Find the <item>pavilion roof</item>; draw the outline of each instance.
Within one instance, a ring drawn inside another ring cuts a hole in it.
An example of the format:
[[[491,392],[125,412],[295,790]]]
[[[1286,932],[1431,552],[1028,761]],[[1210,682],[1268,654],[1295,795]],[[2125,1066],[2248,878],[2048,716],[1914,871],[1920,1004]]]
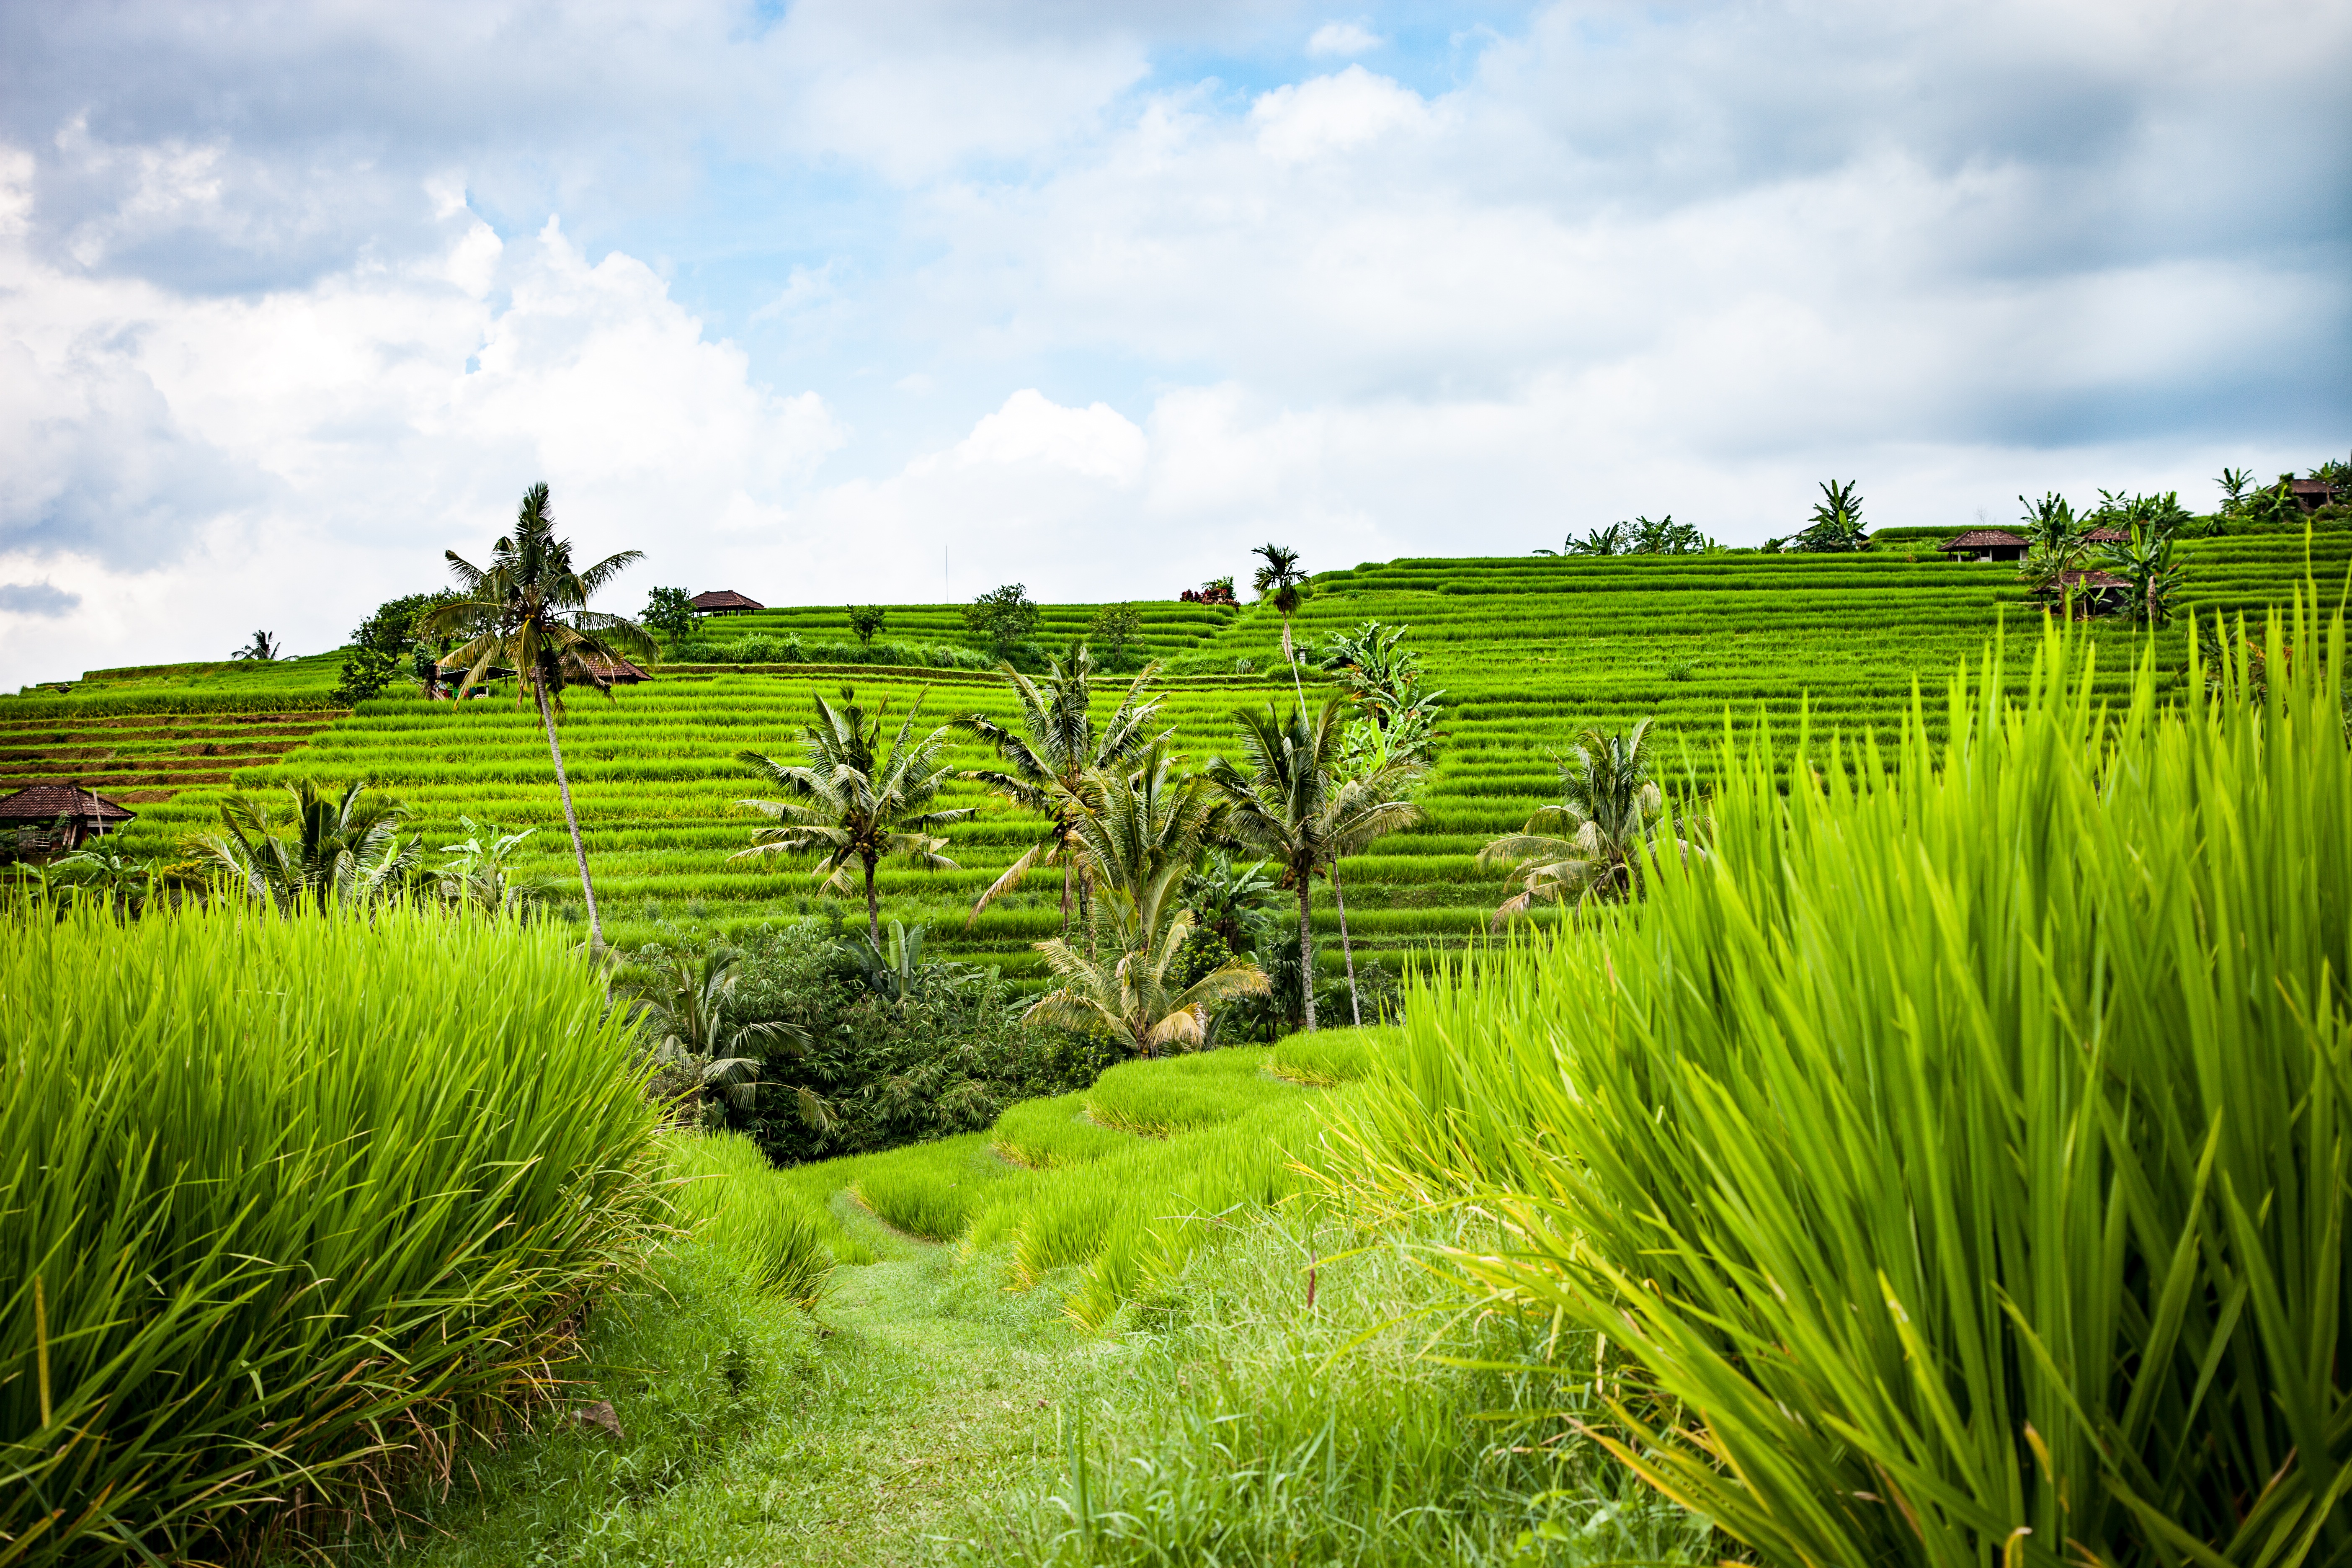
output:
[[[48,824],[62,817],[105,826],[135,820],[136,813],[74,783],[37,783],[0,799],[0,822]]]

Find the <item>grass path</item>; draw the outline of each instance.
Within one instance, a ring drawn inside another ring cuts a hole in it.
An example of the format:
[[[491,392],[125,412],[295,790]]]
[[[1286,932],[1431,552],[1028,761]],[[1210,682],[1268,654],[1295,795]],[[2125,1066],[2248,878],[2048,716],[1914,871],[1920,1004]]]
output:
[[[591,1343],[598,1366],[580,1399],[611,1398],[626,1436],[619,1442],[583,1426],[520,1445],[480,1466],[481,1490],[423,1506],[422,1529],[376,1560],[404,1565],[590,1563],[894,1565],[938,1561],[983,1526],[990,1503],[1049,1478],[1060,1454],[1059,1422],[1070,1405],[1119,1373],[1129,1357],[1119,1342],[1083,1332],[1061,1316],[1061,1290],[1008,1291],[943,1247],[889,1230],[841,1194],[835,1210],[881,1260],[840,1270],[814,1320],[783,1304],[747,1297],[682,1265],[656,1295],[637,1298],[600,1324]]]

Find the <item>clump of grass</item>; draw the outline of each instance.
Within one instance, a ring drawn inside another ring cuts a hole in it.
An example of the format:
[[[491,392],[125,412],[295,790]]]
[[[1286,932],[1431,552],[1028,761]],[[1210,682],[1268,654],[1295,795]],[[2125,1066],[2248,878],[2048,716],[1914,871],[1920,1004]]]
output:
[[[992,1131],[992,1146],[1000,1155],[1014,1163],[1035,1169],[1086,1163],[1131,1146],[1133,1136],[1087,1120],[1084,1092],[1015,1103],[1001,1114]]]
[[[535,1398],[582,1310],[639,1259],[658,1203],[652,1177],[655,1121],[627,1024],[607,1013],[602,985],[554,932],[404,910],[269,918],[227,905],[123,924],[92,910],[18,906],[0,931],[0,1556],[18,1563],[186,1558],[256,1525],[330,1535],[402,1468],[447,1468],[468,1436],[498,1428]]]
[[[1083,1097],[1086,1112],[1095,1123],[1147,1137],[1164,1137],[1235,1119],[1286,1094],[1285,1089],[1263,1075],[1264,1053],[1255,1048],[1212,1051],[1160,1060],[1129,1062],[1107,1070]]]
[[[1268,1068],[1276,1077],[1311,1087],[1329,1088],[1360,1079],[1370,1072],[1374,1054],[1391,1046],[1401,1032],[1393,1026],[1372,1026],[1360,1028],[1332,1029],[1290,1036],[1273,1046]]]
[[[815,1305],[835,1260],[824,1239],[827,1221],[801,1193],[781,1179],[753,1139],[738,1133],[680,1132],[665,1140],[670,1173],[679,1180],[671,1198],[679,1219],[693,1227],[695,1238],[725,1253],[756,1287],[803,1306]]]
[[[2052,627],[2014,703],[1996,654],[1954,680],[1934,731],[1920,702],[1892,755],[1805,747],[1790,770],[1762,742],[1726,751],[1707,856],[1655,864],[1639,921],[1477,958],[1411,997],[1402,1045],[1381,1058],[1355,1127],[1392,1187],[1478,1194],[1512,1228],[1508,1246],[1456,1257],[1466,1281],[1502,1302],[1606,1333],[1622,1368],[1623,1458],[1772,1562],[2056,1564],[2084,1562],[2340,1563],[2352,1554],[2352,1373],[2343,1350],[2352,1255],[2352,763],[2344,718],[2345,626],[2299,607],[2262,639],[2269,689],[2256,692],[2244,642],[2209,687],[2200,668],[2168,695],[2145,656],[2119,707],[2096,700],[2081,634]]]

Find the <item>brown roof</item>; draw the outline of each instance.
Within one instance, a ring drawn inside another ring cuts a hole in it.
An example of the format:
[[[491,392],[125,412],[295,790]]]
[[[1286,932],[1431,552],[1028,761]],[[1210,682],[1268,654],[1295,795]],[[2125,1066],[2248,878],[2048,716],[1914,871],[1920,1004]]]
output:
[[[581,661],[595,675],[608,681],[622,683],[632,683],[650,679],[646,672],[625,658],[618,658],[610,661],[588,656]]]
[[[2086,531],[2081,537],[2084,542],[2096,544],[2125,543],[2129,542],[2130,535],[2127,531],[2110,527],[2102,527]]]
[[[2029,542],[2022,537],[2002,530],[1980,529],[1966,531],[1945,542],[1937,548],[1944,552],[1958,550],[2004,547],[2024,549]]]
[[[2059,573],[2054,580],[2059,588],[2130,588],[2129,580],[2107,572],[2096,570],[2069,570]]]
[[[104,825],[132,821],[137,814],[91,791],[68,783],[43,783],[26,787],[0,800],[0,822],[49,824],[62,817]]]
[[[2312,478],[2291,480],[2290,489],[2293,494],[2316,493],[2325,494],[2332,492],[2332,487],[2326,481]]]
[[[761,610],[766,608],[763,605],[732,590],[709,591],[696,595],[688,602],[697,611],[737,610]]]

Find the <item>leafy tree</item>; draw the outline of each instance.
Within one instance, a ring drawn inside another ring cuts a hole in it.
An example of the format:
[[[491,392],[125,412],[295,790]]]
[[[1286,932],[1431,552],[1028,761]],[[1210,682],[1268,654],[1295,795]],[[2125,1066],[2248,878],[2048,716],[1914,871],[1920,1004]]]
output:
[[[1341,736],[1342,700],[1333,697],[1311,719],[1302,705],[1287,717],[1270,703],[1263,713],[1245,711],[1237,716],[1243,763],[1219,756],[1204,775],[1227,805],[1223,826],[1228,837],[1263,851],[1284,868],[1284,885],[1294,891],[1298,903],[1300,963],[1303,973],[1312,975],[1312,882],[1328,865],[1381,834],[1409,826],[1421,816],[1420,807],[1395,796],[1416,771],[1398,766],[1366,778],[1342,779],[1337,765]],[[1307,1005],[1307,1027],[1317,1026],[1310,988]]]
[[[307,779],[284,786],[289,810],[281,818],[265,797],[238,795],[221,804],[220,816],[226,832],[196,837],[191,846],[200,858],[228,875],[252,899],[285,913],[299,907],[368,903],[400,892],[421,857],[421,834],[401,838],[404,807],[383,798],[364,798],[366,785],[353,781],[338,796],[323,791],[318,782]]]
[[[1316,660],[1323,668],[1339,673],[1349,693],[1381,731],[1420,718],[1433,718],[1444,691],[1423,689],[1422,669],[1418,653],[1402,645],[1409,627],[1385,627],[1377,621],[1367,621],[1352,633],[1331,633]]]
[[[1098,1029],[1111,1034],[1139,1056],[1150,1058],[1166,1047],[1203,1044],[1207,1037],[1212,1005],[1232,998],[1265,993],[1267,979],[1258,966],[1235,958],[1186,986],[1173,984],[1192,928],[1190,913],[1179,909],[1155,927],[1125,891],[1112,889],[1095,900],[1090,916],[1090,941],[1083,952],[1060,937],[1034,944],[1062,984],[1033,1003],[1024,1016],[1079,1030]]]
[[[755,1105],[761,1057],[749,1053],[772,1043],[794,1051],[806,1048],[806,1034],[782,1021],[745,1022],[729,1016],[741,952],[729,947],[712,947],[698,960],[684,953],[664,954],[617,989],[626,1010],[656,1041],[649,1054],[698,1107],[708,1105],[714,1095],[746,1111]]]
[[[1644,719],[1621,738],[1589,728],[1558,766],[1563,801],[1533,813],[1521,832],[1494,839],[1477,856],[1481,868],[1507,861],[1522,890],[1496,910],[1496,924],[1526,911],[1538,900],[1617,900],[1638,892],[1640,855],[1670,827],[1660,788],[1650,777],[1650,721]],[[1673,847],[1687,852],[1685,841],[1675,837]]]
[[[584,569],[574,569],[570,541],[555,536],[547,485],[540,482],[524,493],[513,531],[494,542],[489,569],[478,569],[451,551],[444,552],[463,596],[426,613],[420,623],[425,635],[472,634],[455,657],[467,667],[458,695],[501,666],[518,672],[517,702],[535,701],[546,736],[585,900],[593,951],[603,950],[601,921],[557,732],[566,687],[585,684],[610,700],[614,668],[625,653],[656,659],[659,648],[640,626],[625,617],[588,610],[587,602],[642,554],[635,550],[617,552]]]
[[[1809,525],[1788,542],[1787,549],[1811,552],[1854,552],[1868,549],[1869,540],[1863,518],[1856,482],[1824,481],[1820,486],[1823,499],[1814,506]]]
[[[646,607],[640,618],[643,626],[674,643],[686,637],[695,629],[698,619],[690,596],[682,587],[655,587],[650,592]]]
[[[853,606],[849,611],[849,619],[852,631],[861,646],[870,647],[876,636],[886,629],[887,613],[883,606],[874,605]]]
[[[350,707],[378,695],[386,686],[413,673],[424,634],[420,626],[425,613],[454,601],[457,596],[446,589],[401,596],[383,602],[352,634],[350,657],[343,661],[333,697],[339,705]]]
[[[957,868],[943,853],[948,842],[932,830],[971,816],[970,808],[933,809],[939,788],[952,774],[944,759],[951,729],[943,725],[917,741],[912,731],[922,707],[919,696],[886,751],[881,741],[886,704],[868,715],[844,686],[840,710],[817,696],[818,723],[803,727],[805,763],[789,765],[755,751],[740,751],[736,758],[784,795],[785,800],[747,799],[736,803],[776,819],[778,826],[758,830],[752,847],[730,858],[816,852],[824,890],[846,896],[855,886],[851,868],[862,868],[870,944],[880,949],[876,870],[883,859],[899,859],[924,871]]]
[[[1088,636],[1108,644],[1108,662],[1114,668],[1123,663],[1128,645],[1141,634],[1141,617],[1135,606],[1127,603],[1102,606],[1089,624]]]
[[[977,596],[963,611],[967,629],[974,635],[986,638],[994,656],[1001,660],[1009,659],[1014,647],[1029,637],[1037,620],[1038,608],[1028,597],[1024,584],[1006,584]]]
[[[975,901],[973,917],[1041,866],[1056,865],[1063,868],[1062,930],[1069,931],[1074,881],[1081,856],[1076,828],[1087,811],[1081,786],[1089,773],[1123,764],[1153,743],[1150,729],[1163,698],[1145,695],[1144,688],[1158,672],[1154,663],[1139,673],[1108,721],[1097,731],[1091,710],[1094,665],[1090,650],[1084,644],[1073,646],[1066,659],[1051,661],[1043,680],[1035,680],[1006,665],[1002,669],[1017,708],[1017,723],[1008,729],[976,712],[956,721],[956,726],[990,745],[1007,766],[1000,770],[969,770],[961,776],[988,787],[1024,813],[1045,819],[1040,837]]]
[[[283,657],[281,647],[272,634],[267,631],[257,630],[249,643],[235,651],[232,657],[234,660],[244,661],[270,662]]]

